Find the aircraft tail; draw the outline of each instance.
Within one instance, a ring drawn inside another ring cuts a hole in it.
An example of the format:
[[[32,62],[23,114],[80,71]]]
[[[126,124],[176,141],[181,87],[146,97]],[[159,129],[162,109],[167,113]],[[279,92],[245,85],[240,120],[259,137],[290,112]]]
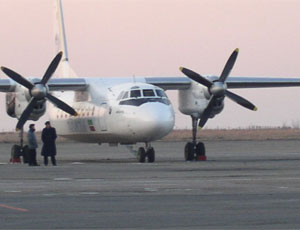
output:
[[[61,0],[57,0],[55,4],[55,29],[54,27],[55,35],[55,54],[56,54],[61,51],[63,51],[63,56],[60,64],[55,74],[58,77],[68,78],[72,78],[77,77],[77,75],[71,67],[69,63],[69,57],[68,53],[66,36],[64,22],[63,11],[62,2]]]

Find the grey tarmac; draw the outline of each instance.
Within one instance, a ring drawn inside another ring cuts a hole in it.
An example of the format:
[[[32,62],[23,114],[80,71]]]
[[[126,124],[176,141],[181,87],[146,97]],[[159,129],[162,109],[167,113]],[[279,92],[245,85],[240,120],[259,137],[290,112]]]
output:
[[[156,163],[137,163],[136,159],[124,146],[110,147],[103,145],[76,143],[58,143],[58,166],[42,166],[42,156],[38,156],[41,167],[30,167],[24,164],[8,164],[11,144],[0,144],[0,229],[300,229],[300,140],[278,140],[276,141],[205,141],[208,160],[204,162],[184,162],[183,157],[184,142],[159,142],[153,143],[156,153]]]

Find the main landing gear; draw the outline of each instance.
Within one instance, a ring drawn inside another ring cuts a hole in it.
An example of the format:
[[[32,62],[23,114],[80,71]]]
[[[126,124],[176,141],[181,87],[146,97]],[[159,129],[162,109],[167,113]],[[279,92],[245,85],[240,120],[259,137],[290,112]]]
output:
[[[195,160],[198,161],[202,161],[206,160],[205,149],[204,143],[200,142],[197,143],[196,137],[197,139],[197,132],[198,118],[196,118],[192,116],[192,126],[193,140],[192,142],[188,142],[185,146],[184,155],[186,161],[191,161]]]
[[[146,160],[147,157],[149,163],[153,163],[155,160],[155,153],[154,148],[149,144],[151,143],[146,143],[146,151],[145,148],[141,147],[138,149],[137,156],[138,160],[140,163],[144,163]]]
[[[21,155],[23,158],[23,163],[28,163],[29,158],[28,157],[28,147],[26,144],[24,147],[23,142],[23,134],[24,136],[23,127],[20,131],[19,138],[20,136],[20,145],[16,145],[16,144],[12,146],[11,151],[11,157],[10,162],[13,163],[21,163]]]

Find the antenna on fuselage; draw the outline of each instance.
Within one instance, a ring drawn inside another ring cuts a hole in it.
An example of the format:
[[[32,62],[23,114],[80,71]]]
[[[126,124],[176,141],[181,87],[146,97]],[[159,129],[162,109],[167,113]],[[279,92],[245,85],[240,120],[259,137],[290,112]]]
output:
[[[136,83],[136,78],[134,73],[133,75],[133,81],[135,85]]]

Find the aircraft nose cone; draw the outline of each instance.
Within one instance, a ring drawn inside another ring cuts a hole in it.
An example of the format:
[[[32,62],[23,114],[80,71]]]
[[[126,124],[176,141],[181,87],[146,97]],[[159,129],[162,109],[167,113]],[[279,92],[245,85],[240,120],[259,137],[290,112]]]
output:
[[[163,104],[153,103],[141,106],[141,109],[138,116],[138,121],[134,124],[137,136],[138,135],[144,138],[148,141],[160,139],[169,133],[173,129],[175,121],[173,109],[169,106]]]

